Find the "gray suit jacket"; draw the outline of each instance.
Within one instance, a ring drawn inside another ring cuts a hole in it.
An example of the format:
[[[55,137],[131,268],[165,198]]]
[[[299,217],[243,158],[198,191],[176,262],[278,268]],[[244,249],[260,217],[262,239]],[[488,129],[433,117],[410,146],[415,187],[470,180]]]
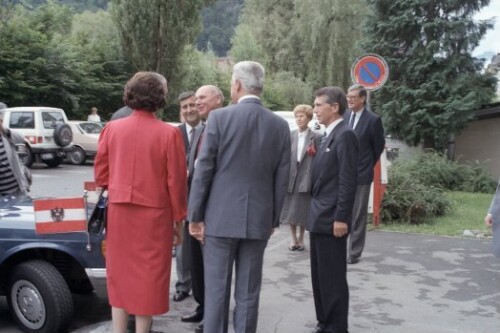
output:
[[[500,181],[499,181],[495,195],[488,211],[489,214],[492,214],[493,224],[493,251],[495,256],[500,257]]]
[[[295,185],[300,193],[309,193],[311,189],[311,167],[313,156],[308,156],[307,151],[308,147],[312,145],[316,151],[319,149],[320,136],[311,130],[309,130],[306,136],[304,147],[302,151],[298,153],[298,130],[291,131],[291,153],[290,176],[288,187],[288,193],[292,193]],[[299,153],[301,157],[300,163],[297,163]]]
[[[213,111],[209,115],[193,179],[189,200],[188,220],[194,222],[205,221],[205,235],[210,236],[249,239],[269,239],[273,227],[278,227],[280,214],[286,193],[289,176],[290,152],[290,135],[288,123],[262,106],[261,101],[256,98],[247,98],[237,104]]]

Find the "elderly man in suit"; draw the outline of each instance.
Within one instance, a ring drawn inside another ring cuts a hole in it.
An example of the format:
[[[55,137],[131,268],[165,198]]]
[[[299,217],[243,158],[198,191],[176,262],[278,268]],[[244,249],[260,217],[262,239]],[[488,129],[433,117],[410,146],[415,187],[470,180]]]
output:
[[[178,125],[183,137],[186,155],[188,157],[190,145],[197,131],[201,131],[203,124],[195,102],[195,92],[191,91],[187,91],[180,94],[178,99],[180,108],[180,114],[184,120],[184,124]],[[189,293],[191,289],[191,253],[189,241],[184,241],[182,244],[176,247],[176,263],[177,281],[175,285],[176,292],[172,299],[177,302],[182,301],[189,296]],[[189,236],[188,223],[185,223],[183,239],[187,240]]]
[[[315,92],[314,111],[320,123],[325,125],[326,129],[324,137],[312,165],[312,195],[309,219],[311,271],[313,292],[317,322],[316,333],[328,332],[343,333],[348,333],[348,312],[349,294],[346,273],[346,244],[351,222],[352,211],[356,193],[359,151],[358,141],[355,133],[342,118],[347,104],[345,94],[339,87],[324,87]]]
[[[492,201],[489,209],[487,214],[485,218],[485,224],[490,227],[493,227],[493,252],[496,257],[500,257],[500,180],[497,186],[496,193]]]
[[[348,90],[347,98],[349,110],[344,114],[344,118],[357,135],[359,144],[358,185],[356,191],[356,196],[353,211],[352,226],[348,242],[348,257],[347,261],[350,265],[358,263],[362,254],[364,248],[366,236],[368,202],[370,193],[370,188],[373,181],[374,167],[383,152],[385,145],[384,131],[382,125],[381,117],[367,109],[367,90],[361,85],[353,85]]]
[[[191,277],[193,296],[198,305],[193,313],[187,315],[180,318],[184,322],[199,322],[203,320],[204,310],[204,300],[205,286],[204,275],[203,252],[200,242],[191,236],[187,238],[191,251]],[[220,89],[213,85],[206,85],[199,87],[195,94],[195,104],[201,118],[206,120],[211,112],[216,109],[222,107],[224,101],[224,97]],[[188,155],[188,190],[190,191],[193,178],[195,173],[198,155],[204,137],[206,125],[204,123],[198,132],[195,133]],[[195,333],[202,333],[204,325],[202,321],[195,329]]]
[[[234,64],[231,85],[232,105],[212,112],[208,119],[191,189],[189,204],[190,233],[204,244],[205,284],[211,288],[205,288],[204,332],[217,333],[227,333],[233,265],[235,268],[235,306],[233,318],[234,332],[239,333],[256,333],[264,253],[269,238],[274,228],[278,227],[280,214],[287,189],[290,159],[290,135],[288,123],[262,106],[260,97],[263,91],[264,69],[258,62],[244,61]]]

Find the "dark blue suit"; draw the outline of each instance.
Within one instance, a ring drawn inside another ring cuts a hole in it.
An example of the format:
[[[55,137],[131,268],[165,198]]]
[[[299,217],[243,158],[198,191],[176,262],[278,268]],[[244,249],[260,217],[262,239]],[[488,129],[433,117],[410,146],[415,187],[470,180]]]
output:
[[[312,283],[318,327],[327,332],[347,332],[349,294],[346,276],[346,236],[340,238],[333,236],[333,225],[334,221],[346,222],[350,226],[357,182],[357,169],[359,152],[358,141],[354,132],[350,129],[345,121],[341,121],[332,131],[318,151],[312,166],[312,196],[308,230],[310,234],[310,247]]]

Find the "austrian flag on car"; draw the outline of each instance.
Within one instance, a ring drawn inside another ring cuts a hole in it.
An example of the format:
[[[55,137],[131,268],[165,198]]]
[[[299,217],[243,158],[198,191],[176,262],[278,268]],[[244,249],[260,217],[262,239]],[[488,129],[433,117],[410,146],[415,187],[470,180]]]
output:
[[[85,206],[83,198],[62,198],[57,199],[41,199],[33,201],[34,205],[36,232],[38,234],[48,234],[74,232],[84,232],[87,230],[86,221],[86,215]]]

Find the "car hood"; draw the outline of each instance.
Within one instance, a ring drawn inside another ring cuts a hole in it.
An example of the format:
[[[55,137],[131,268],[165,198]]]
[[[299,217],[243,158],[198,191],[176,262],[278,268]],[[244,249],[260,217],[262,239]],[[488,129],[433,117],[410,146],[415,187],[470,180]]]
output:
[[[16,229],[35,229],[34,216],[34,212],[32,198],[28,196],[5,196],[0,198],[0,227],[2,228],[15,226]]]

